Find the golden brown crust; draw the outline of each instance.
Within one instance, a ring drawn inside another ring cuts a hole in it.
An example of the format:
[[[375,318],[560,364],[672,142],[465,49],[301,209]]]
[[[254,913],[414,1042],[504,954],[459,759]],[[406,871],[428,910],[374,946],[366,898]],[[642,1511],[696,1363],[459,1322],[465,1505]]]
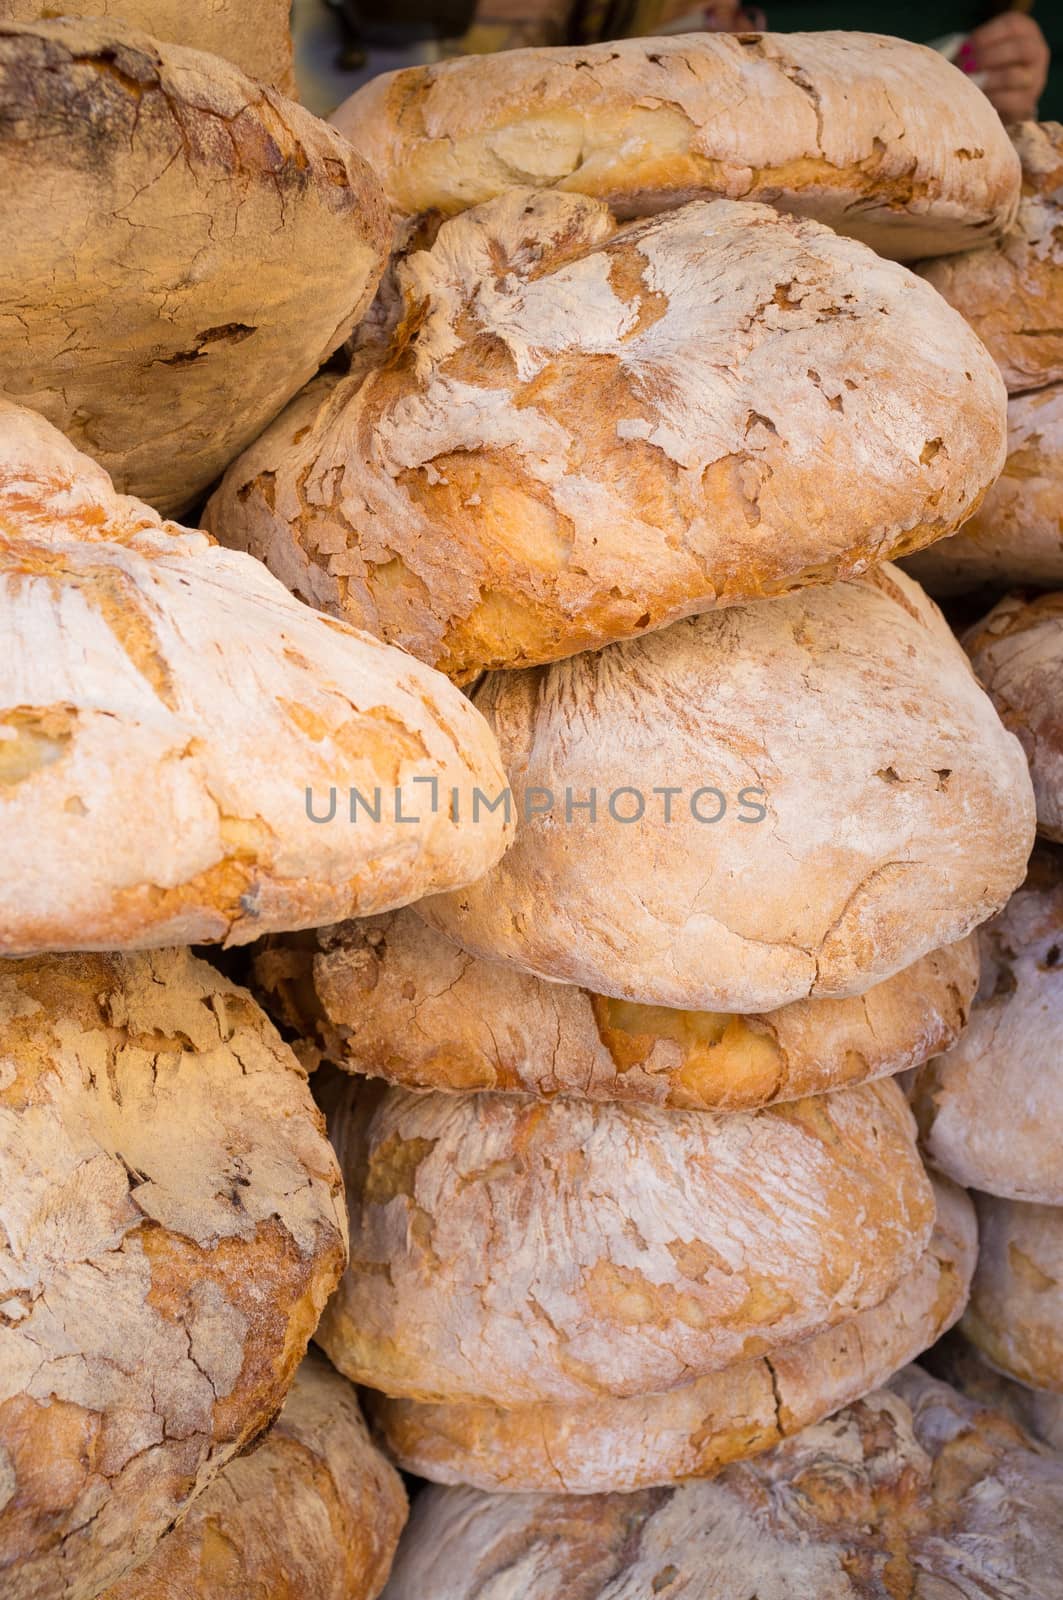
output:
[[[825,581],[920,547],[950,532],[974,509],[1004,462],[1005,392],[992,362],[962,320],[911,274],[815,223],[734,202],[697,203],[619,230],[600,201],[521,189],[444,224],[433,244],[396,264],[405,316],[386,355],[370,341],[351,376],[315,383],[233,464],[208,506],[204,524],[224,543],[259,556],[300,598],[404,647],[464,683],[488,667],[528,667],[662,626],[677,617]]]
[[[976,1194],[980,1241],[979,1258],[970,1301],[962,1322],[963,1332],[995,1368],[1025,1384],[1063,1395],[1063,1208],[1024,1203]]]
[[[120,487],[169,512],[189,507],[346,338],[368,305],[387,256],[389,231],[384,200],[368,167],[343,139],[313,116],[220,58],[157,42],[119,22],[73,19],[22,25],[0,23],[0,173],[7,241],[0,264],[0,392],[44,414],[105,466]]]
[[[932,1241],[917,1264],[884,1301],[834,1328],[760,1358],[708,1375],[663,1394],[508,1408],[480,1403],[433,1405],[370,1395],[370,1416],[384,1443],[403,1468],[442,1483],[469,1483],[488,1490],[588,1493],[632,1490],[713,1475],[731,1461],[753,1456],[876,1388],[935,1341],[961,1315],[978,1251],[973,1206],[964,1192],[940,1180],[935,1185],[938,1214]]]
[[[1063,381],[1063,188],[1063,127],[1058,123],[1024,123],[1012,132],[1022,163],[1022,196],[1014,226],[995,244],[958,256],[925,263],[919,270],[970,323],[998,363],[1010,392],[1024,391]]]
[[[267,942],[254,956],[254,983],[265,1005],[299,1035],[299,1054],[309,1066],[324,1058],[343,1068],[414,1088],[456,1091],[482,1089],[656,1104],[688,1109],[744,1109],[796,1098],[901,1072],[954,1043],[964,1028],[978,980],[977,944],[973,936],[929,955],[859,998],[800,1001],[764,1015],[687,1011],[616,1001],[567,984],[546,982],[517,968],[472,957],[407,910]]]
[[[1036,801],[1038,831],[1049,839],[1063,843],[1063,590],[1045,594],[1007,596],[963,636],[963,641],[978,675],[1004,723],[1019,738],[1029,762]]]
[[[914,1147],[914,1125],[898,1087],[887,1081],[754,1113],[711,1113],[486,1094],[428,1095],[344,1081],[336,1085],[330,1126],[348,1187],[353,1262],[323,1318],[317,1339],[345,1375],[388,1393],[429,1400],[486,1399],[508,1404],[658,1392],[830,1327],[882,1299],[915,1264],[931,1234],[933,1196]]]
[[[138,956],[64,956],[0,964],[0,1158],[5,1210],[0,1272],[0,1560],[5,1600],[88,1600],[147,1554],[185,1506],[275,1416],[346,1255],[340,1174],[299,1065],[251,998],[185,950]]]
[[[104,1592],[100,1600],[322,1600],[375,1600],[385,1583],[408,1510],[400,1477],[370,1441],[353,1388],[317,1355],[305,1357],[280,1414],[263,1441],[248,1454],[233,1460],[195,1502],[178,1528],[166,1536],[137,1570]]]
[[[847,32],[730,35],[706,33],[557,49],[530,49],[411,68],[375,78],[340,107],[333,119],[379,172],[392,205],[402,215],[438,209],[450,215],[516,186],[554,187],[600,198],[625,217],[644,215],[707,196],[766,201],[819,219],[900,259],[971,248],[1009,222],[1018,196],[1019,164],[990,105],[938,55],[899,39]]]

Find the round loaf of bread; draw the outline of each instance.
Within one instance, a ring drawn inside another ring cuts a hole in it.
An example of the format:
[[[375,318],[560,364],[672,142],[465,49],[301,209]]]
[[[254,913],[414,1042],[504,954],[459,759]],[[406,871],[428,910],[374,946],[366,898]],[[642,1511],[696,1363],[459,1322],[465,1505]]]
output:
[[[753,1108],[891,1075],[921,1063],[959,1038],[979,979],[975,936],[924,957],[858,998],[798,1001],[763,1015],[686,1011],[616,1000],[571,985],[547,982],[519,968],[470,956],[408,909],[268,942],[254,957],[255,985],[266,1007],[300,1036],[299,1053],[309,1067],[324,1058],[346,1069],[419,1089],[511,1091],[703,1109]]]
[[[34,22],[62,15],[116,18],[161,40],[224,56],[253,78],[270,84],[292,98],[296,94],[290,26],[291,0],[60,0],[0,0],[0,22]]]
[[[974,509],[1006,459],[1006,396],[997,371],[971,330],[913,275],[816,223],[729,201],[696,203],[618,230],[601,201],[523,189],[443,224],[434,243],[396,265],[406,311],[385,360],[366,349],[350,375],[318,381],[232,465],[208,507],[204,524],[225,544],[254,553],[307,603],[348,619],[465,682],[485,668],[539,664],[658,627],[678,617],[827,580],[946,536]]]
[[[370,1415],[389,1451],[403,1468],[440,1483],[468,1483],[488,1490],[592,1493],[633,1490],[712,1475],[731,1461],[751,1457],[868,1393],[931,1345],[961,1315],[978,1251],[973,1203],[963,1192],[940,1180],[934,1184],[938,1219],[927,1251],[885,1300],[831,1329],[760,1358],[710,1374],[662,1394],[508,1408],[476,1402],[436,1405],[372,1395]]]
[[[963,1319],[963,1331],[995,1368],[1027,1385],[1063,1395],[1063,1209],[976,1194],[980,1243],[979,1257],[968,1308]]]
[[[0,834],[7,861],[0,883],[0,952],[126,948],[210,941],[245,942],[270,929],[313,926],[360,909],[373,912],[477,875],[495,862],[510,837],[501,811],[473,822],[450,807],[450,792],[505,785],[493,735],[463,695],[439,675],[409,657],[301,605],[255,560],[216,548],[204,535],[163,522],[143,504],[115,494],[105,474],[37,416],[0,402]]]
[[[916,1076],[912,1097],[924,1149],[934,1165],[965,1186],[1014,1199],[1063,1205],[1063,891],[1063,853],[1042,846],[1033,856],[1027,880],[1001,913],[980,932],[983,978],[968,1030],[949,1052],[928,1062]]]
[[[255,1451],[233,1461],[195,1502],[181,1524],[158,1544],[148,1560],[102,1595],[99,1600],[374,1600],[384,1586],[408,1509],[401,1479],[369,1439],[354,1389],[318,1356],[308,1355],[299,1369],[280,1416]]]
[[[482,1399],[503,1403],[582,1400],[663,1390],[823,1330],[882,1300],[916,1264],[932,1232],[934,1199],[914,1146],[914,1125],[900,1089],[889,1080],[754,1113],[718,1114],[488,1094],[428,1095],[341,1080],[330,1125],[348,1187],[353,1263],[324,1316],[317,1338],[341,1372],[386,1393],[427,1400]]]
[[[1022,165],[1022,197],[1013,227],[989,246],[921,265],[920,272],[970,322],[997,362],[1010,392],[1020,392],[1063,381],[1063,127],[1059,123],[1022,123],[1012,132]]]
[[[861,578],[678,623],[669,629],[541,670],[488,677],[473,698],[498,734],[518,820],[517,840],[499,866],[470,888],[417,906],[430,923],[473,953],[622,999],[695,1010],[767,1011],[802,998],[859,994],[942,945],[956,941],[1001,907],[1022,880],[1034,833],[1030,781],[1020,746],[1003,728],[939,612],[917,586],[894,568],[879,568]]]
[[[89,1600],[144,1558],[199,1491],[273,1420],[345,1259],[346,1231],[340,1175],[301,1068],[251,997],[184,949],[132,956],[69,956],[0,963],[0,1484],[0,1564],[4,1600]]]
[[[1063,1515],[1063,1458],[1038,1446],[1006,1417],[977,1405],[913,1365],[883,1388],[754,1461],[732,1465],[715,1479],[676,1488],[578,1498],[565,1495],[492,1495],[468,1488],[430,1488],[418,1497],[387,1591],[387,1600],[516,1600],[799,1600],[999,1600],[1058,1600],[1063,1593],[1063,1546],[1056,1535]]]
[[[819,219],[899,259],[969,249],[1011,221],[1018,193],[1020,165],[992,108],[940,55],[899,39],[847,32],[730,35],[700,32],[686,36],[629,39],[572,48],[516,50],[409,68],[374,78],[339,108],[332,119],[379,173],[393,208],[404,216],[437,210],[448,216],[526,184],[597,196],[623,217],[643,216],[702,197],[760,200]]]
[[[28,24],[0,23],[0,211],[6,243],[0,259],[0,393],[38,410],[105,466],[121,488],[168,513],[190,507],[350,333],[370,301],[387,257],[390,234],[384,197],[366,164],[333,129],[221,58],[158,42],[116,21],[69,19]]]
[[[1063,586],[1063,383],[1010,398],[1008,406],[1008,456],[1001,476],[990,489],[981,507],[959,532],[905,559],[905,568],[936,596],[976,590],[982,584],[1033,586],[1053,588]]]
[[[1028,758],[1035,795],[1038,831],[1048,838],[1063,843],[1063,718],[1059,715],[1063,697],[1063,590],[1042,595],[1009,595],[963,637],[978,677],[990,696],[1005,726],[1017,735]]]

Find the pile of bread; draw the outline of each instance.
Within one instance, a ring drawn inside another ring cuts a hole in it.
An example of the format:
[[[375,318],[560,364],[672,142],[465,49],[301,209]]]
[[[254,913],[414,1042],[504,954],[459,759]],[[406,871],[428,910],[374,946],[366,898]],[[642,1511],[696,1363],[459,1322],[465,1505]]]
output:
[[[1063,129],[1004,130],[975,86],[929,49],[863,34],[703,35],[463,59],[374,79],[324,124],[292,101],[285,5],[44,4],[0,0],[0,844],[0,1588],[6,1600],[591,1600],[1063,1595],[1063,855],[1063,593],[1009,593],[959,639],[927,593],[1063,583]]]

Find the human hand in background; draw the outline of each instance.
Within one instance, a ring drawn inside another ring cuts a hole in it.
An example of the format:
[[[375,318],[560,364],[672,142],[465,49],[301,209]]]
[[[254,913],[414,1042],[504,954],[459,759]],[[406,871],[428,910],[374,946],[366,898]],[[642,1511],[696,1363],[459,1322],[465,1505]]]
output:
[[[957,65],[968,74],[979,75],[982,88],[1002,119],[1009,122],[1031,119],[1036,116],[1037,104],[1046,82],[1050,52],[1041,29],[1031,16],[1011,10],[997,16],[975,30],[956,58]]]

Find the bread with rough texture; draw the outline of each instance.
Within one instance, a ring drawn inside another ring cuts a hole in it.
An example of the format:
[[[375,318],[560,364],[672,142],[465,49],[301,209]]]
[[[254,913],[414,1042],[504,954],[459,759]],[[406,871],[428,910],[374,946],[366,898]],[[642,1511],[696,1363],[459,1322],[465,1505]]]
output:
[[[142,503],[116,494],[106,475],[39,417],[0,400],[0,834],[6,865],[0,877],[0,953],[212,942],[244,943],[271,929],[313,926],[361,909],[373,912],[477,875],[495,861],[510,837],[501,811],[472,821],[450,809],[450,791],[505,784],[494,738],[463,694],[422,664],[298,603],[255,560],[217,548],[203,535],[162,521]],[[348,802],[352,786],[376,809],[377,820]]]
[[[1063,1206],[1063,854],[1043,846],[1034,853],[1027,881],[997,917],[979,932],[983,976],[968,1030],[950,1051],[928,1062],[916,1075],[912,1098],[925,1152],[934,1165],[965,1186],[1015,1199]]]
[[[540,670],[488,676],[473,698],[498,734],[518,822],[516,842],[497,868],[470,888],[418,904],[427,921],[476,955],[626,1000],[697,1010],[766,1011],[799,999],[860,994],[943,944],[955,942],[1001,907],[1022,878],[1034,835],[1030,781],[1020,746],[1003,728],[940,613],[917,586],[891,566],[851,580],[674,624],[672,628]]]
[[[979,1404],[1006,1413],[1021,1427],[1057,1451],[1063,1451],[1063,1395],[1032,1389],[995,1371],[958,1330],[945,1337],[923,1361],[933,1375],[949,1383]]]
[[[161,1541],[147,1561],[101,1596],[101,1600],[375,1600],[385,1583],[408,1509],[401,1479],[369,1439],[354,1389],[318,1356],[308,1355],[299,1369],[282,1411],[263,1442],[250,1454],[232,1461],[198,1500],[178,1528]]]
[[[1011,397],[1008,406],[1008,455],[1002,472],[981,506],[959,532],[904,559],[905,568],[933,594],[947,595],[977,589],[981,584],[1024,585],[1053,588],[1063,585],[1063,384],[1054,384],[1041,390]]]
[[[437,1405],[367,1394],[371,1419],[389,1451],[404,1469],[440,1483],[469,1483],[488,1490],[588,1493],[632,1490],[713,1475],[729,1462],[753,1456],[876,1388],[935,1341],[961,1315],[978,1251],[973,1205],[963,1192],[940,1180],[934,1184],[938,1216],[931,1242],[919,1261],[885,1300],[825,1332],[659,1394],[513,1407],[472,1402]]]
[[[964,635],[963,641],[978,676],[994,704],[1005,726],[1017,735],[1028,758],[1036,801],[1038,831],[1049,839],[1063,843],[1063,719],[1059,713],[1063,700],[1063,591],[1027,596],[1020,594],[1004,597],[990,613]]]
[[[587,194],[602,200],[623,217],[641,216],[700,198],[759,199],[820,220],[900,259],[964,249],[983,242],[1012,219],[1018,194],[1020,166],[995,113],[969,82],[932,51],[895,38],[847,32],[740,34],[704,33],[555,49],[528,49],[409,68],[370,80],[338,109],[333,119],[379,172],[393,209],[404,216],[438,209],[448,216],[523,184]]]
[[[344,1081],[336,1085],[330,1127],[347,1183],[353,1261],[323,1318],[317,1340],[345,1375],[387,1393],[425,1400],[482,1399],[506,1404],[596,1399],[664,1390],[833,1326],[883,1299],[915,1265],[931,1236],[933,1195],[914,1147],[914,1124],[900,1090],[889,1080],[753,1113],[721,1114],[491,1094],[429,1095]]]
[[[970,1401],[913,1365],[883,1388],[752,1462],[732,1465],[715,1479],[676,1488],[578,1498],[564,1495],[492,1495],[468,1488],[430,1488],[417,1498],[385,1600],[689,1600],[978,1600],[1059,1600],[1063,1593],[1063,1458],[1037,1445],[1009,1419]]]
[[[1012,131],[1022,165],[1022,195],[1014,225],[990,246],[921,265],[921,274],[967,319],[997,361],[1010,392],[1020,392],[1063,381],[1063,126],[1058,123],[1024,123]]]
[[[681,616],[825,581],[922,546],[952,531],[977,505],[1005,462],[1006,396],[995,366],[962,320],[912,274],[814,222],[728,201],[695,204],[619,229],[600,200],[520,189],[444,224],[433,244],[396,264],[405,313],[385,357],[370,340],[350,374],[318,380],[230,468],[208,507],[204,524],[224,543],[259,556],[299,597],[401,646],[463,682],[485,668],[533,666],[660,626]]]
[[[980,1243],[979,1257],[970,1300],[962,1321],[963,1332],[995,1368],[1029,1386],[1063,1394],[1063,1208],[1019,1202],[976,1194]]]
[[[383,194],[365,163],[328,125],[218,57],[156,41],[114,20],[69,19],[28,24],[0,23],[0,215],[5,243],[0,262],[0,393],[40,412],[104,465],[120,487],[169,514],[189,507],[344,341],[369,303],[387,257],[390,234]]]
[[[345,1259],[346,1229],[340,1173],[301,1068],[251,996],[183,949],[131,956],[63,956],[0,964],[0,1538],[0,1584],[5,1600],[90,1600],[144,1558],[194,1497],[274,1419]]]
[[[269,941],[254,957],[254,984],[266,1007],[299,1036],[298,1052],[309,1067],[323,1058],[349,1070],[419,1089],[465,1090],[482,1089],[657,1104],[689,1109],[740,1109],[789,1100],[903,1071],[947,1047],[962,1034],[979,977],[975,937],[933,952],[858,998],[800,1001],[763,1015],[689,1011],[617,1001],[568,984],[546,982],[512,965],[483,961],[465,952],[408,910]]]

